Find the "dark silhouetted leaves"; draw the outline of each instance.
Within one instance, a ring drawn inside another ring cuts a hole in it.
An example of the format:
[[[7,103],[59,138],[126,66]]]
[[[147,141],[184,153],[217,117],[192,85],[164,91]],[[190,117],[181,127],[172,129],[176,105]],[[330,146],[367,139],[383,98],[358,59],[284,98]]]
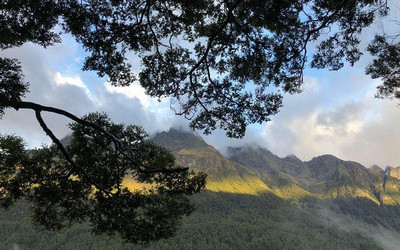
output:
[[[0,185],[1,205],[7,207],[23,196],[31,202],[34,221],[51,230],[57,230],[76,222],[89,222],[94,232],[98,233],[117,234],[127,241],[134,243],[141,243],[173,236],[182,217],[189,214],[194,210],[187,197],[205,188],[205,174],[185,171],[172,172],[180,167],[175,165],[175,158],[169,151],[147,140],[147,136],[140,127],[112,123],[105,114],[94,113],[86,116],[85,120],[95,123],[116,136],[121,143],[119,151],[115,150],[115,144],[107,137],[95,130],[79,124],[70,124],[73,131],[72,139],[66,149],[76,166],[72,167],[55,146],[34,150],[25,150],[22,139],[14,136],[0,136]],[[138,183],[148,183],[147,189],[129,189],[121,184],[124,178],[129,178]]]
[[[346,61],[353,65],[361,56],[358,46],[361,31],[372,23],[377,16],[384,16],[389,12],[385,0],[347,0],[335,1],[327,0],[263,1],[253,0],[219,1],[209,0],[187,1],[174,0],[170,1],[137,0],[125,1],[35,0],[31,1],[6,1],[0,4],[2,24],[0,45],[2,49],[20,45],[27,40],[45,46],[59,41],[59,36],[53,31],[57,24],[64,32],[72,34],[88,53],[83,64],[83,70],[93,70],[101,77],[107,77],[112,85],[127,86],[138,80],[150,96],[158,98],[171,97],[171,108],[178,114],[191,120],[190,127],[209,133],[218,128],[226,130],[229,137],[244,137],[247,125],[269,121],[279,110],[282,105],[282,93],[300,93],[303,82],[303,71],[310,56],[312,67],[337,70],[343,67]],[[387,77],[379,93],[392,91],[389,86],[397,86],[397,77]],[[142,68],[133,70],[128,58],[132,53],[139,58]]]

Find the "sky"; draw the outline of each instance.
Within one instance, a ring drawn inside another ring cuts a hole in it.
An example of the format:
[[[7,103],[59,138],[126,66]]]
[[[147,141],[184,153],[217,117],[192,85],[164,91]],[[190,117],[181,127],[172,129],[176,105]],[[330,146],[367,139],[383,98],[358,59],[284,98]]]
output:
[[[257,145],[267,148],[277,155],[283,157],[292,153],[304,161],[323,154],[332,154],[344,160],[356,161],[368,167],[374,164],[384,167],[389,166],[400,166],[400,110],[399,101],[375,98],[376,86],[381,83],[379,79],[372,79],[363,72],[371,59],[367,52],[354,67],[346,66],[338,72],[306,69],[302,94],[285,95],[282,110],[267,123],[251,125],[247,128],[246,136],[242,139],[228,139],[223,131],[217,130],[211,135],[202,137],[209,143],[224,153],[227,146]],[[46,48],[29,43],[18,48],[1,51],[0,55],[19,59],[26,79],[30,84],[30,92],[26,95],[25,100],[64,109],[79,116],[95,111],[107,112],[113,121],[139,125],[151,134],[166,130],[172,127],[188,129],[189,121],[174,114],[170,107],[169,99],[158,100],[148,97],[143,88],[136,83],[128,87],[111,87],[104,78],[100,78],[93,72],[83,72],[81,68],[85,54],[82,48],[70,36],[64,35],[62,43]],[[39,126],[32,111],[7,109],[0,123],[0,133],[21,135],[30,148],[39,147],[44,144],[49,144],[50,140]],[[383,29],[387,32],[395,32],[400,30],[399,26],[393,24],[390,20],[400,20],[400,7],[392,2],[392,13],[389,19],[379,21],[362,33],[361,47],[365,47],[374,33]],[[67,125],[70,121],[57,115],[47,114],[43,116],[58,137],[62,138],[70,132]],[[140,67],[137,58],[130,56],[134,68]]]

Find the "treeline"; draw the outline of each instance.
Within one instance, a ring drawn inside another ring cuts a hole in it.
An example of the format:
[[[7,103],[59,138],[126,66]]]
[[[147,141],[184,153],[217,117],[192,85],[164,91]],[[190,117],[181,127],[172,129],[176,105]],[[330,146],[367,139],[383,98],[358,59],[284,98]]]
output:
[[[367,214],[367,220],[373,219],[374,224],[380,224],[379,216],[383,215],[381,224],[391,228],[399,222],[398,209],[389,209],[375,208],[376,204],[365,204],[358,200],[354,204],[349,201],[323,202],[310,200],[302,203],[285,201],[271,195],[256,196],[207,192],[203,192],[194,199],[198,209],[194,214],[184,220],[183,225],[174,238],[159,241],[146,246],[136,246],[122,243],[118,237],[102,236],[95,236],[90,233],[87,225],[74,225],[58,232],[49,232],[33,226],[30,221],[27,202],[21,202],[7,211],[1,209],[0,216],[0,249],[12,249],[16,247],[24,249],[155,249],[283,249],[379,249],[380,245],[370,236],[361,231],[341,229],[334,220],[337,216],[337,220],[362,221],[361,216],[355,218],[355,214]],[[377,214],[376,211],[384,211]]]

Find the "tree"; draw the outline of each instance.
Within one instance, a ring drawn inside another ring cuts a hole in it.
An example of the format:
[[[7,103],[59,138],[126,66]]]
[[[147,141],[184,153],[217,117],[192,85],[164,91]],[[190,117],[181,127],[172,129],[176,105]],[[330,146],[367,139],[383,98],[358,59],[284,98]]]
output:
[[[307,60],[311,59],[311,67],[339,70],[346,61],[352,65],[360,58],[361,52],[358,48],[360,32],[377,18],[388,13],[386,0],[295,0],[291,1],[273,0],[266,1],[252,0],[200,0],[196,1],[180,0],[163,1],[159,0],[64,0],[3,0],[0,4],[0,46],[2,50],[22,45],[26,42],[32,42],[46,47],[60,41],[60,35],[53,30],[57,26],[64,32],[73,35],[88,53],[82,69],[96,71],[100,77],[106,76],[113,85],[126,86],[136,81],[140,82],[150,96],[159,98],[169,96],[175,113],[191,120],[190,126],[208,133],[217,128],[225,129],[230,137],[243,137],[248,124],[265,122],[278,112],[282,104],[282,93],[300,93]],[[73,151],[74,143],[65,149],[40,116],[42,112],[51,112],[68,117],[77,123],[73,126],[76,137],[82,131],[88,132],[89,138],[82,136],[75,140],[89,141],[101,135],[103,139],[112,144],[96,153],[110,155],[108,150],[114,150],[113,161],[129,161],[134,175],[147,170],[162,175],[183,175],[182,180],[191,180],[184,168],[173,168],[172,162],[164,160],[153,162],[149,155],[143,163],[137,154],[130,155],[130,145],[123,142],[134,136],[123,133],[116,137],[108,130],[115,125],[105,125],[104,118],[89,119],[103,116],[93,114],[81,119],[63,110],[26,101],[22,99],[28,89],[17,61],[9,58],[0,58],[0,115],[8,108],[33,110],[44,131],[49,135],[62,156],[53,154],[44,161],[60,166],[62,160],[69,168],[63,181],[76,182],[72,176],[79,172],[78,181],[87,180],[101,195],[113,194],[117,181],[101,179],[112,169],[96,172],[91,176],[83,171],[93,163],[87,161],[77,164],[81,151]],[[382,95],[399,97],[399,85],[397,57],[398,44],[390,44],[387,38],[380,36],[368,47],[371,53],[381,59],[373,62],[366,72],[375,77],[383,77],[384,81],[379,90]],[[133,72],[126,56],[129,51],[138,55],[143,66],[141,72]],[[40,162],[33,153],[22,150],[27,165],[32,164],[33,160]],[[19,174],[18,168],[14,168],[14,174],[5,169],[5,183]],[[4,137],[13,144],[21,145],[20,139]],[[197,176],[198,183],[196,191],[201,190],[203,179]],[[158,179],[145,175],[147,179],[157,183]],[[169,160],[167,153],[162,150],[158,152]],[[151,145],[140,144],[146,152]],[[18,197],[21,187],[13,189]],[[163,189],[157,188],[157,193],[163,194]],[[161,164],[155,170],[153,163]],[[15,161],[14,166],[24,164]],[[51,147],[44,152],[56,150]],[[390,51],[389,56],[381,51]],[[91,133],[99,133],[92,138]],[[89,143],[90,147],[100,147]],[[9,155],[18,155],[18,151]]]
[[[392,44],[387,41],[394,39],[389,36],[376,36],[373,42],[369,45],[368,49],[372,55],[377,57],[367,68],[366,72],[373,78],[382,78],[383,84],[378,87],[378,92],[377,96],[383,98],[387,97],[400,99],[400,42],[394,43]],[[398,37],[399,35],[395,36]]]
[[[175,158],[170,152],[146,139],[146,133],[139,127],[112,123],[105,114],[93,113],[83,118],[82,123],[77,122],[70,125],[73,132],[70,143],[65,147],[57,140],[45,124],[42,125],[50,137],[56,141],[54,145],[36,150],[25,150],[22,138],[14,136],[0,136],[0,204],[6,208],[22,197],[30,201],[34,221],[51,230],[60,229],[75,222],[89,222],[95,233],[117,234],[129,243],[143,243],[172,236],[175,232],[182,216],[190,214],[194,208],[187,197],[205,188],[205,174],[189,172],[187,168],[180,168],[175,165]],[[147,184],[147,189],[130,190],[121,183],[127,176],[137,182]],[[39,122],[43,123],[40,113],[37,113]]]

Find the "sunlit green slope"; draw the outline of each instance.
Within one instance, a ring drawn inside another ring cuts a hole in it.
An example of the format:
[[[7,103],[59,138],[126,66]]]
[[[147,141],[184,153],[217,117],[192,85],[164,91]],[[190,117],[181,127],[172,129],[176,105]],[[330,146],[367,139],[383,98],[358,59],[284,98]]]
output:
[[[277,195],[286,199],[297,199],[309,196],[315,197],[320,199],[353,198],[362,197],[370,200],[377,204],[384,205],[390,205],[399,204],[400,200],[400,180],[395,178],[395,174],[390,175],[367,168],[358,163],[350,161],[344,161],[332,155],[326,155],[315,157],[311,160],[307,162],[303,162],[293,155],[284,158],[280,158],[274,155],[268,150],[258,147],[244,147],[240,148],[231,148],[229,155],[230,159],[244,166],[258,171],[261,178],[273,191]]]
[[[180,165],[187,166],[191,169],[198,171],[202,171],[208,173],[207,184],[207,190],[211,191],[220,192],[255,195],[267,192],[271,192],[271,190],[258,176],[256,171],[242,166],[225,158],[213,147],[204,142],[202,138],[193,134],[172,129],[168,132],[163,132],[156,135],[153,139],[155,143],[168,148],[175,154],[177,161]]]
[[[281,198],[289,200],[297,200],[305,198],[327,199],[364,197],[379,205],[391,205],[400,203],[400,180],[396,179],[397,169],[393,169],[390,175],[367,168],[358,163],[350,161],[344,161],[332,155],[318,156],[307,162],[303,162],[293,155],[284,158],[280,158],[264,148],[256,146],[247,146],[228,149],[228,159],[223,156],[214,148],[206,143],[202,138],[191,133],[172,129],[158,134],[152,139],[157,143],[170,149],[175,155],[179,163],[193,169],[206,172],[208,176],[207,189],[211,191],[255,195],[266,192],[271,192]]]

